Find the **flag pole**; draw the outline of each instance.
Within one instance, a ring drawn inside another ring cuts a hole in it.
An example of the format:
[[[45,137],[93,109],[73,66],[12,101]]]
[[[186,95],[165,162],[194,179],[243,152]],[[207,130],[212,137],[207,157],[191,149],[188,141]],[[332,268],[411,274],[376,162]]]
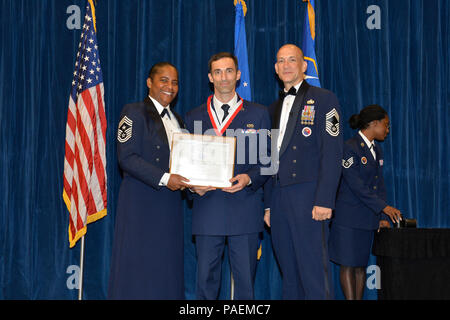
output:
[[[83,279],[84,261],[84,250],[85,244],[84,246],[85,238],[84,234],[81,238],[80,260],[80,265],[79,284],[78,300],[82,300],[83,286]]]
[[[93,0],[86,0],[86,13],[84,17],[84,26],[82,30],[70,95],[66,131],[64,171],[64,185],[63,198],[69,212],[69,238],[70,248],[74,247],[81,237],[80,261],[77,285],[78,293],[78,301],[83,299],[84,257],[86,225],[104,217],[107,213],[107,183],[106,160],[106,133],[107,121],[105,111],[103,76],[101,70],[98,50],[95,8]],[[86,128],[91,128],[87,136],[86,143],[97,146],[91,157],[75,151],[77,147],[82,146],[84,141],[80,136],[80,132],[85,132]],[[79,209],[74,200],[78,198],[83,204]],[[89,117],[79,117],[79,114],[84,114],[88,109]],[[71,186],[79,186],[82,182],[83,190]],[[89,76],[85,76],[85,70],[90,70]],[[91,171],[91,167],[95,168],[95,175]],[[92,128],[97,128],[95,133]],[[95,205],[91,206],[91,200]]]
[[[251,101],[250,73],[249,72],[247,46],[246,41],[245,22],[244,18],[247,12],[247,6],[244,0],[234,0],[234,4],[236,8],[235,13],[235,24],[234,47],[234,53],[238,60],[238,68],[241,73],[240,82],[236,89],[237,94],[245,100]],[[234,300],[235,284],[233,274],[230,267],[230,300]]]

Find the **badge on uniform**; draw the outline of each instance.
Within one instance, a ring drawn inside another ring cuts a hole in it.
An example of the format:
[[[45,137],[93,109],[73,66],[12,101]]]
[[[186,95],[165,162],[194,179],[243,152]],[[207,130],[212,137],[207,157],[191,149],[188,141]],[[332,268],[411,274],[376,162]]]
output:
[[[334,107],[331,111],[326,114],[326,130],[330,135],[335,137],[339,135],[339,115],[336,109]]]
[[[366,157],[362,157],[361,160],[362,164],[365,164],[363,165],[367,164],[367,158]]]
[[[382,166],[383,166],[383,162],[384,164],[383,159],[380,159],[379,161],[379,165]]]
[[[258,130],[254,129],[254,124],[250,123],[245,126],[250,129],[246,129],[244,132],[245,134],[252,133],[257,133],[257,131]]]
[[[123,143],[127,141],[131,138],[132,134],[132,125],[133,121],[126,116],[125,115],[119,123],[118,130],[118,134],[117,138],[119,142]]]
[[[353,157],[350,157],[350,158],[346,160],[344,159],[342,159],[342,166],[347,169],[351,167],[353,163]]]
[[[315,107],[314,105],[305,105],[301,115],[301,124],[304,125],[312,125],[314,124],[315,110],[314,111]]]
[[[302,129],[302,133],[304,137],[309,137],[311,135],[312,131],[309,127],[305,127]]]

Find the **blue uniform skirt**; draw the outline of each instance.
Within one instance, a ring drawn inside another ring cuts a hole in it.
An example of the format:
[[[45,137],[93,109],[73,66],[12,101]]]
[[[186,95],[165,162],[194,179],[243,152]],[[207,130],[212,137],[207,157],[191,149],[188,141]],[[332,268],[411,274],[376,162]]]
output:
[[[375,230],[369,230],[357,229],[343,226],[332,223],[330,231],[329,242],[329,256],[331,261],[341,265],[353,267],[363,267],[367,266],[370,254]]]

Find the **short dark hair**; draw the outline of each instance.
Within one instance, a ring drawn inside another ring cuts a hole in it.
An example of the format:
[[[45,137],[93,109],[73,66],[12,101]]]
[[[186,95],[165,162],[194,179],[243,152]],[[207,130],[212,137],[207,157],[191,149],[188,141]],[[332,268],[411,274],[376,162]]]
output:
[[[169,62],[164,62],[159,62],[153,65],[150,70],[147,76],[153,80],[154,75],[159,72],[160,69],[166,66],[170,66],[174,68],[177,72],[177,76],[178,75],[178,71],[176,67],[171,63]]]
[[[369,105],[365,107],[361,110],[359,114],[355,114],[350,117],[349,122],[351,128],[360,130],[364,129],[368,127],[370,122],[376,120],[382,120],[387,116],[387,112],[379,105],[373,104],[374,105]]]
[[[237,57],[233,54],[229,52],[219,52],[221,53],[214,54],[209,60],[208,65],[209,73],[213,72],[212,71],[212,63],[219,60],[223,58],[231,58],[234,62],[236,69],[237,72],[238,68],[238,61]]]

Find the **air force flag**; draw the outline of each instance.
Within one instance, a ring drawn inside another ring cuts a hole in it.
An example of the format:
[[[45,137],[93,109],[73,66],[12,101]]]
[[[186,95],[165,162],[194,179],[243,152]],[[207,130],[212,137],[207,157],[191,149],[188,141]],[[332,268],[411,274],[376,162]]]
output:
[[[241,77],[236,90],[239,96],[245,100],[251,101],[251,96],[250,77],[248,63],[248,59],[246,39],[245,25],[245,21],[244,17],[246,12],[246,6],[244,0],[235,1],[236,8],[235,29],[234,43],[235,51],[234,53],[238,60],[238,68],[241,72]]]

